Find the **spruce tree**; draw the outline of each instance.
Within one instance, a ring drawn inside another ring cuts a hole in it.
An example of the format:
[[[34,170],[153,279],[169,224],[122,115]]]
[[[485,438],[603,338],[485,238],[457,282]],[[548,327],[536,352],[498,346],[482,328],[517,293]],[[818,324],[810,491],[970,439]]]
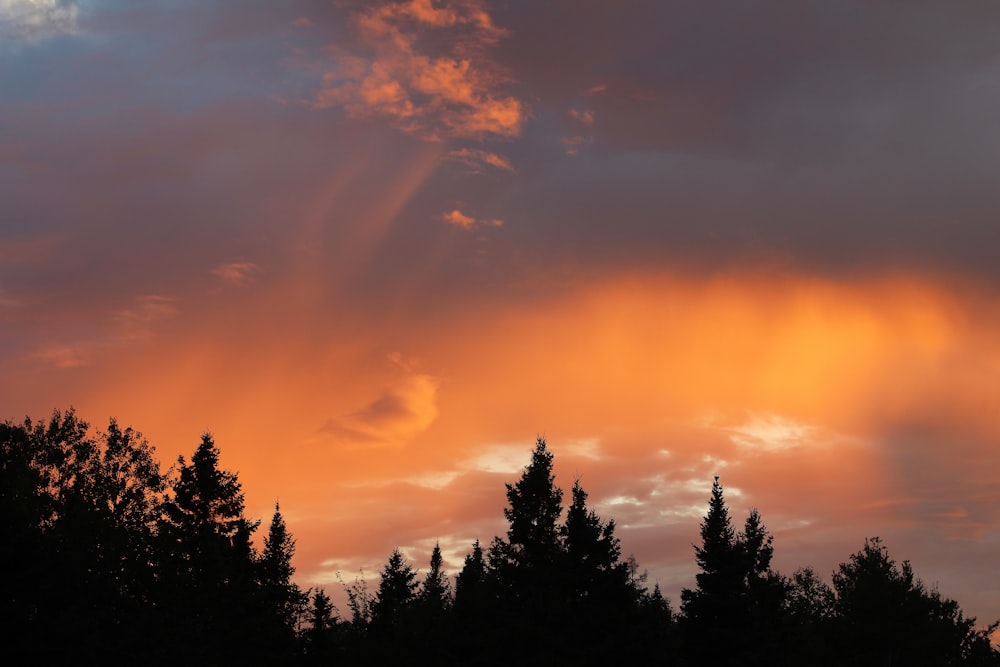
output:
[[[336,608],[323,588],[317,588],[311,595],[311,602],[309,610],[309,627],[305,634],[305,651],[307,660],[312,664],[323,664],[331,658],[334,646],[333,635],[336,625]]]
[[[417,597],[418,582],[416,580],[417,573],[407,562],[398,548],[393,550],[381,574],[380,582],[372,606],[372,627],[379,631],[385,632],[404,624],[408,620],[407,615]]]
[[[439,543],[435,543],[431,556],[428,571],[423,581],[419,596],[423,612],[433,617],[440,617],[451,605],[451,587],[443,568],[443,559]]]
[[[701,524],[702,545],[695,547],[696,560],[700,571],[696,576],[697,585],[695,589],[684,589],[681,594],[687,651],[691,659],[712,650],[723,637],[733,640],[742,637],[748,617],[745,593],[745,559],[736,538],[718,476],[716,475],[709,502],[709,510]],[[719,664],[736,664],[740,662],[732,654],[718,656]]]
[[[190,636],[190,643],[175,645],[190,652],[186,657],[196,660],[235,660],[241,655],[249,657],[255,653],[255,645],[262,637],[253,634],[250,642],[237,641],[235,637],[246,636],[246,625],[259,623],[262,613],[255,574],[256,554],[250,539],[259,524],[244,517],[244,495],[236,474],[219,468],[219,452],[211,436],[205,433],[189,464],[182,455],[178,460],[179,471],[172,498],[165,503],[160,532],[167,558],[160,576],[164,591],[180,624],[178,631]]]
[[[509,507],[504,509],[504,515],[509,523],[508,542],[511,547],[512,556],[518,565],[538,567],[551,562],[560,549],[558,520],[562,510],[562,490],[554,486],[553,455],[547,448],[545,440],[539,436],[530,462],[517,483],[506,485]]]
[[[620,561],[621,551],[620,540],[614,535],[615,525],[613,519],[603,523],[596,513],[586,506],[587,494],[576,479],[572,491],[572,502],[567,511],[566,522],[562,529],[566,556],[565,570],[570,579],[569,584],[573,599],[580,601],[592,601],[596,604],[625,603],[630,601],[627,564]]]
[[[283,644],[290,650],[299,619],[307,599],[297,584],[290,579],[296,570],[291,562],[295,549],[295,542],[287,528],[278,503],[276,503],[268,533],[264,540],[264,549],[259,560],[259,569],[261,586],[268,618],[273,620],[269,625],[273,627],[274,643]]]
[[[487,566],[480,542],[477,538],[472,547],[472,551],[465,557],[463,568],[456,578],[454,605],[461,618],[476,615],[481,611],[485,601],[485,589],[487,585]]]

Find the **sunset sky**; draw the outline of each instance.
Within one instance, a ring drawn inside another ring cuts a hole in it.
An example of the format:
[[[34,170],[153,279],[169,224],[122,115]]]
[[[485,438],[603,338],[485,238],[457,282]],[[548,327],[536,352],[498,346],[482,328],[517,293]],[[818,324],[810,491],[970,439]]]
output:
[[[785,574],[810,564],[825,578],[871,535],[986,624],[1000,613],[1000,3],[913,0],[536,2],[460,0],[365,2],[306,0],[0,0],[0,419],[43,418],[71,405],[97,428],[113,416],[145,433],[165,466],[194,451],[204,430],[214,434],[225,468],[239,471],[250,517],[269,519],[277,499],[298,543],[296,576],[304,588],[378,570],[397,545],[422,570],[437,539],[454,574],[473,541],[504,533],[504,483],[516,480],[540,434],[555,453],[556,481],[567,491],[578,476],[601,517],[616,519],[622,544],[677,605],[679,588],[694,585],[694,550],[714,475],[719,474],[737,522],[756,506],[775,537],[775,566]]]

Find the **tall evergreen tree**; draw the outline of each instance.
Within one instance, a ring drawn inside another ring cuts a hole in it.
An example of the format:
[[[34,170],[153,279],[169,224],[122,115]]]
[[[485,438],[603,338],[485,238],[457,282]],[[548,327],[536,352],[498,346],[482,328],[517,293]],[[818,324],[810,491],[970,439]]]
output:
[[[423,581],[419,596],[423,612],[433,617],[441,617],[451,604],[451,587],[443,568],[443,558],[439,543],[435,543],[431,556],[428,571]]]
[[[628,586],[628,566],[620,560],[621,548],[619,539],[614,535],[615,521],[602,522],[596,513],[586,506],[587,494],[576,479],[572,491],[572,502],[567,511],[566,522],[562,529],[566,555],[565,570],[570,579],[569,584],[572,597],[578,601],[592,600],[596,604],[626,604],[635,599],[633,590]]]
[[[697,625],[717,627],[721,630],[729,630],[734,621],[728,616],[742,603],[738,600],[741,589],[742,569],[741,555],[736,543],[735,534],[718,476],[716,475],[709,502],[709,510],[701,524],[702,545],[695,547],[696,560],[700,571],[696,576],[697,588],[682,590],[682,608],[689,623]]]
[[[735,534],[719,480],[716,475],[709,502],[709,510],[701,525],[702,545],[694,547],[700,572],[696,576],[697,588],[682,590],[686,650],[690,660],[702,654],[718,642],[720,637],[727,637],[743,648],[740,652],[717,656],[719,664],[774,664],[773,645],[777,636],[778,615],[782,606],[783,583],[780,577],[770,571],[770,562],[773,551],[771,539],[756,510],[751,511],[742,534]]]
[[[557,561],[561,552],[560,529],[558,523],[562,510],[562,490],[554,485],[553,455],[547,448],[544,438],[538,437],[530,462],[517,483],[506,485],[509,506],[503,510],[509,524],[507,544],[509,548],[507,555],[515,567],[531,570],[549,570]]]
[[[291,578],[295,569],[291,562],[295,549],[295,542],[287,528],[278,503],[276,503],[268,533],[264,540],[264,548],[259,561],[259,568],[262,591],[268,616],[274,619],[269,624],[274,635],[273,643],[283,645],[286,653],[291,653],[295,633],[307,599],[299,587]]]
[[[454,604],[456,609],[461,617],[470,617],[478,615],[489,599],[485,591],[487,584],[487,566],[480,542],[477,538],[472,547],[472,551],[466,555],[462,569],[456,578]]]
[[[564,550],[560,581],[565,607],[560,616],[559,622],[563,651],[573,662],[636,658],[632,651],[636,646],[636,625],[639,621],[639,591],[631,585],[628,563],[622,562],[620,542],[614,534],[615,524],[613,520],[605,522],[587,506],[587,494],[577,478],[572,489],[572,502],[567,510],[565,523],[561,528]]]
[[[305,651],[307,660],[311,664],[324,664],[332,657],[334,645],[333,636],[336,625],[336,608],[323,588],[318,588],[312,592],[309,613],[309,627],[305,634]]]
[[[244,495],[236,474],[219,468],[219,451],[210,435],[205,433],[189,464],[182,455],[178,460],[179,471],[173,495],[165,504],[160,530],[168,559],[162,571],[162,580],[174,611],[182,621],[179,631],[188,634],[192,640],[185,647],[190,650],[190,659],[206,661],[234,660],[255,654],[255,643],[237,641],[236,637],[246,635],[245,626],[259,624],[263,612],[255,575],[256,554],[250,539],[259,524],[244,517]],[[258,641],[263,638],[255,635],[249,638]]]
[[[418,583],[416,579],[417,572],[406,561],[398,548],[393,550],[382,572],[378,589],[372,607],[372,627],[378,631],[384,632],[405,624],[407,615],[417,598]]]

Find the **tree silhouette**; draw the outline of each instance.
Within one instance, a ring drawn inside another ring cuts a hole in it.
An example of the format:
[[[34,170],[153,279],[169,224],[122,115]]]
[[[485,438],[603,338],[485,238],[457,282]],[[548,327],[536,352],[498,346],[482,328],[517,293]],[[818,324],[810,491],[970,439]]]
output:
[[[866,539],[861,550],[851,556],[849,562],[840,564],[833,577],[836,600],[834,607],[837,628],[836,647],[840,661],[881,665],[947,666],[969,664],[999,664],[1000,657],[990,644],[989,635],[998,625],[976,631],[974,618],[966,618],[955,602],[941,596],[936,590],[929,592],[915,575],[908,560],[899,565],[889,557],[887,549],[878,537]]]
[[[696,576],[697,588],[682,590],[686,648],[689,659],[708,650],[724,636],[742,647],[740,651],[717,656],[718,664],[773,664],[783,603],[784,583],[780,576],[770,571],[770,563],[773,553],[772,540],[755,509],[750,512],[743,531],[738,535],[734,532],[718,475],[713,482],[708,511],[701,525],[702,546],[695,546],[696,558],[700,571]]]
[[[271,643],[282,649],[279,653],[289,655],[293,652],[295,634],[308,597],[291,578],[296,571],[291,562],[295,549],[295,542],[287,528],[277,502],[268,533],[264,540],[264,549],[259,560],[259,571],[264,604],[268,614],[267,628],[273,635]]]
[[[166,553],[162,579],[167,588],[165,593],[182,625],[179,630],[192,638],[188,646],[193,653],[192,659],[211,661],[236,659],[240,654],[253,655],[253,645],[262,638],[255,633],[252,643],[237,641],[247,623],[257,624],[264,613],[261,608],[254,575],[256,555],[250,539],[260,522],[250,522],[244,515],[244,495],[236,474],[219,468],[219,452],[211,436],[205,433],[189,464],[182,455],[178,460],[179,471],[173,495],[164,505],[164,517],[160,527]]]
[[[602,522],[594,511],[588,509],[586,504],[587,494],[576,479],[572,491],[572,502],[567,511],[566,522],[562,529],[566,554],[566,568],[573,597],[577,601],[591,601],[600,605],[627,602],[632,592],[628,585],[628,565],[620,561],[621,551],[620,540],[614,535],[615,521]]]
[[[538,437],[530,462],[519,481],[515,485],[506,484],[509,507],[504,509],[504,515],[509,523],[507,556],[514,566],[528,570],[544,570],[550,568],[556,561],[561,548],[558,522],[562,509],[562,491],[554,485],[553,455],[547,448],[544,438]]]
[[[137,432],[110,420],[106,431],[94,434],[72,409],[38,422],[0,423],[0,513],[5,539],[0,544],[0,565],[8,575],[0,591],[0,610],[8,653],[54,664],[79,661],[107,664],[235,664],[400,664],[426,654],[440,664],[598,664],[829,665],[1000,667],[1000,654],[989,638],[1000,622],[981,629],[955,602],[924,586],[906,560],[897,565],[879,539],[872,538],[833,573],[833,589],[806,567],[786,579],[772,570],[773,539],[756,508],[736,533],[718,478],[714,482],[695,555],[698,566],[695,589],[684,589],[679,623],[657,584],[650,593],[633,556],[623,562],[614,520],[603,521],[588,505],[588,497],[578,478],[562,524],[562,491],[554,485],[553,455],[540,437],[518,482],[507,484],[507,537],[494,537],[487,554],[477,538],[458,575],[453,600],[440,546],[436,543],[422,579],[396,548],[382,570],[377,591],[370,596],[363,573],[345,588],[353,622],[338,624],[337,611],[323,589],[303,593],[293,580],[295,544],[277,502],[259,557],[250,540],[259,523],[245,518],[243,490],[235,473],[221,469],[215,441],[206,433],[189,463],[181,456],[173,473],[162,475],[151,445]]]
[[[529,463],[516,483],[506,484],[508,507],[504,508],[504,515],[508,522],[507,541],[495,536],[489,552],[488,569],[496,587],[498,616],[497,634],[500,638],[505,634],[524,638],[524,643],[515,648],[520,650],[529,645],[554,647],[559,641],[545,635],[561,623],[566,604],[564,578],[562,570],[564,552],[559,521],[562,510],[562,491],[554,485],[553,456],[542,437],[538,437]]]
[[[379,586],[372,605],[372,627],[384,632],[403,624],[407,613],[417,598],[417,589],[416,572],[407,562],[398,548],[393,550],[381,574]]]
[[[423,581],[419,596],[422,612],[431,616],[440,618],[451,605],[451,587],[443,568],[443,559],[439,543],[436,542],[431,555],[428,571]]]
[[[305,649],[306,657],[311,664],[327,664],[334,654],[334,634],[337,622],[336,617],[337,610],[323,588],[318,588],[312,592],[309,613],[309,627],[305,634]]]

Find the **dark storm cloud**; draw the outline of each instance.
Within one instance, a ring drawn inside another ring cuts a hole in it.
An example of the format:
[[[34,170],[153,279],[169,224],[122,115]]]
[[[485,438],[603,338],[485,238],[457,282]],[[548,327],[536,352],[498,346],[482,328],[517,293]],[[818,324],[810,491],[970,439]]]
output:
[[[524,206],[504,219],[523,219],[525,235],[549,244],[549,251],[583,255],[590,261],[634,261],[636,250],[648,259],[696,262],[792,262],[826,270],[882,269],[902,266],[979,271],[998,278],[989,248],[998,241],[995,222],[1000,204],[992,179],[1000,164],[1000,131],[993,120],[1000,105],[1000,9],[951,3],[631,2],[582,12],[575,3],[547,3],[545,9],[516,5],[496,18],[513,36],[501,45],[503,60],[516,73],[537,116],[526,132],[533,147],[511,149],[511,160],[524,176]],[[552,134],[577,147],[572,163]]]

